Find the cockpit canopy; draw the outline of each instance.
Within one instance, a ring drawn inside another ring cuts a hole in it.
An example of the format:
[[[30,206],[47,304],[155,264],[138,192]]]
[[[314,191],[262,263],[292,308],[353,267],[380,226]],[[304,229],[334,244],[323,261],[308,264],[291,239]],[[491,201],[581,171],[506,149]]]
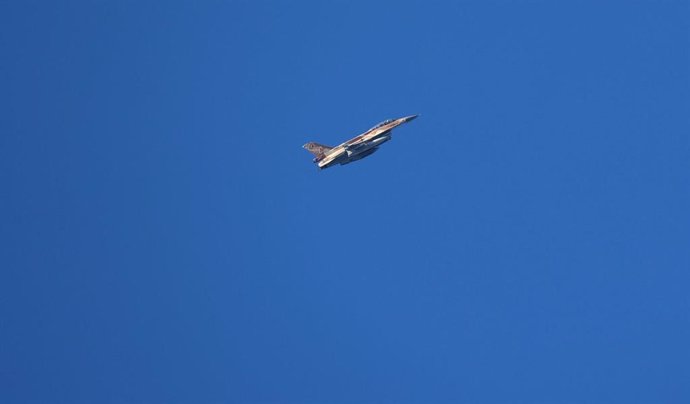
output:
[[[373,130],[385,125],[386,125],[393,122],[395,120],[393,119],[388,119],[386,120],[381,122],[370,129],[371,130]]]

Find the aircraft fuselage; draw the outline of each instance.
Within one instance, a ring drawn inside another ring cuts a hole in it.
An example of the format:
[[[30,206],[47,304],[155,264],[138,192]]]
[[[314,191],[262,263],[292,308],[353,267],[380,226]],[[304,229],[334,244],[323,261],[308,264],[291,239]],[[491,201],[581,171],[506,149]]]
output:
[[[386,120],[363,133],[335,147],[330,147],[311,142],[302,146],[317,156],[314,160],[320,170],[337,164],[344,165],[359,160],[368,156],[377,151],[379,146],[391,140],[392,130],[401,124],[406,123],[416,118],[419,115],[413,115],[402,118]]]

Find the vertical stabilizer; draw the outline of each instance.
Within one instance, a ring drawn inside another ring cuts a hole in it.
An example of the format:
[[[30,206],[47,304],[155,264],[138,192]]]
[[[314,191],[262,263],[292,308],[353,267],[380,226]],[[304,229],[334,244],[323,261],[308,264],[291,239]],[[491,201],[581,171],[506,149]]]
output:
[[[333,149],[333,147],[327,146],[314,142],[309,142],[302,147],[304,148],[315,156],[315,161],[321,160],[329,151]]]

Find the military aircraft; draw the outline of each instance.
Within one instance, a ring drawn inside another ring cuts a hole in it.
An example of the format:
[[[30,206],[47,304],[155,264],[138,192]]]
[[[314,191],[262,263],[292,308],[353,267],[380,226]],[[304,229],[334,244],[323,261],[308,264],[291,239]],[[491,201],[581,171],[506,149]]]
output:
[[[333,147],[326,146],[315,142],[306,143],[303,147],[315,156],[312,162],[316,163],[319,169],[324,169],[337,164],[344,165],[359,160],[368,156],[377,151],[379,146],[391,139],[391,134],[393,129],[400,125],[411,121],[420,115],[412,115],[396,119],[389,119],[380,123],[363,133],[337,146]]]

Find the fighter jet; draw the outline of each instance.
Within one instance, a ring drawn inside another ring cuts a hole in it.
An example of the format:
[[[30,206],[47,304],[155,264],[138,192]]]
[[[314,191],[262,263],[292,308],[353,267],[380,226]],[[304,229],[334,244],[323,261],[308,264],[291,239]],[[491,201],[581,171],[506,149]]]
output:
[[[337,146],[333,147],[326,146],[315,142],[306,143],[303,147],[315,156],[313,162],[317,165],[319,169],[324,169],[337,164],[344,165],[359,160],[368,156],[377,151],[379,146],[391,139],[392,130],[400,125],[411,121],[420,115],[412,115],[401,118],[385,120],[363,133]]]

